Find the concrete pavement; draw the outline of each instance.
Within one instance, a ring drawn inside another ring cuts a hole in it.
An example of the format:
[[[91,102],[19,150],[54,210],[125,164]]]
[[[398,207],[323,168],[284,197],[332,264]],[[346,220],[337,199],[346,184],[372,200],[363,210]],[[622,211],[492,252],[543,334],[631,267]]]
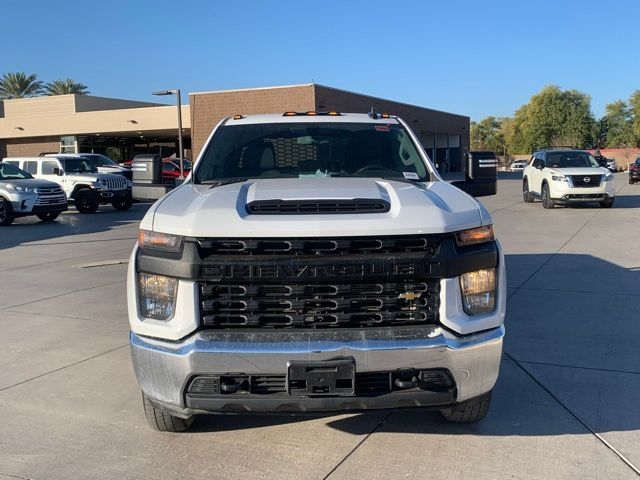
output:
[[[123,263],[85,268],[92,262],[126,259],[136,237],[137,223],[147,207],[138,204],[127,214],[103,206],[97,215],[83,216],[67,211],[55,225],[44,225],[24,218],[0,232],[0,478],[66,479],[278,478],[442,478],[459,479],[548,478],[622,479],[639,477],[640,455],[640,355],[636,346],[640,331],[638,293],[640,282],[640,258],[635,244],[640,236],[640,185],[627,185],[625,175],[617,174],[618,200],[611,211],[592,207],[543,209],[539,203],[522,204],[518,177],[507,175],[499,182],[499,195],[482,200],[494,214],[495,225],[507,255],[509,296],[505,356],[488,419],[476,425],[447,425],[436,412],[406,411],[300,418],[259,416],[207,417],[199,420],[193,432],[177,435],[156,433],[147,428],[127,346],[128,325],[125,314]]]

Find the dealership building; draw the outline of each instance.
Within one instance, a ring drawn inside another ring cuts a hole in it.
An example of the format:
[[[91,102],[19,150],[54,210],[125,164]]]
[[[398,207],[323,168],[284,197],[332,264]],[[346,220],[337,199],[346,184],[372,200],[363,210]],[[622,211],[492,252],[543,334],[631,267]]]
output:
[[[61,95],[0,101],[0,157],[36,156],[42,153],[71,153],[86,152],[103,153],[119,161],[128,160],[141,153],[157,153],[167,157],[177,153],[177,107],[171,105],[80,95]],[[224,117],[240,114],[278,113],[288,111],[312,111],[368,112],[372,107],[377,111],[400,116],[410,125],[431,158],[439,162],[446,161],[449,170],[458,171],[462,169],[464,152],[469,150],[469,117],[355,93],[316,84],[189,93],[189,104],[181,106],[185,154],[189,158],[196,157],[214,126]]]

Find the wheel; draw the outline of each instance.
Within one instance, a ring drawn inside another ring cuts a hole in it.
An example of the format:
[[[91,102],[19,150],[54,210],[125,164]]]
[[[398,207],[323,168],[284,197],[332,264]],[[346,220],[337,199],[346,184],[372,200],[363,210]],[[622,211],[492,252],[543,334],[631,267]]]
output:
[[[14,212],[12,207],[11,202],[7,201],[6,199],[0,198],[0,226],[6,226],[11,224],[15,218]]]
[[[629,184],[634,184],[635,182],[630,176],[629,179]]]
[[[112,207],[119,211],[125,211],[130,209],[133,203],[132,197],[130,196],[123,200],[119,200],[112,202]]]
[[[542,195],[541,193],[542,200],[542,204],[545,209],[553,209],[555,205],[555,201],[550,198],[550,196],[548,184],[547,185],[546,183],[542,185]]]
[[[526,178],[523,183],[523,201],[526,203],[533,203],[534,199],[530,192],[529,193],[528,181]]]
[[[613,206],[614,202],[614,198],[609,198],[609,199],[599,202],[601,208],[610,208]]]
[[[486,416],[490,407],[492,392],[490,391],[480,396],[466,401],[465,401],[451,407],[439,410],[447,421],[458,423],[471,423],[483,420]]]
[[[170,414],[153,406],[149,400],[142,394],[143,404],[146,419],[150,427],[156,431],[167,432],[182,432],[188,430],[194,422],[195,418],[194,416],[185,419]]]
[[[93,213],[98,210],[99,204],[97,194],[93,190],[87,189],[83,189],[76,193],[74,200],[76,208],[80,213],[85,214]]]
[[[61,212],[45,212],[47,213],[43,213],[37,214],[37,217],[43,222],[51,222],[55,220],[59,216]]]

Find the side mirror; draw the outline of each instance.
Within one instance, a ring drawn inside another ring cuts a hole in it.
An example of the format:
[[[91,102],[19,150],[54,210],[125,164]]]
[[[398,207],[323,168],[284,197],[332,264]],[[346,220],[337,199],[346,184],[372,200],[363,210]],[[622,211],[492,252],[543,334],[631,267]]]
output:
[[[536,162],[535,167],[536,169],[543,170],[544,168],[544,164],[541,162],[537,163]]]
[[[464,181],[459,181],[451,182],[454,186],[475,197],[479,197],[493,195],[497,194],[497,161],[494,152],[479,152],[468,152],[466,155],[466,177]]]
[[[53,170],[53,174],[55,175],[62,176],[64,172],[63,171],[63,170],[57,167],[54,167]]]
[[[608,164],[607,160],[600,160],[600,162],[599,162],[601,167],[605,167],[605,169],[608,165]]]

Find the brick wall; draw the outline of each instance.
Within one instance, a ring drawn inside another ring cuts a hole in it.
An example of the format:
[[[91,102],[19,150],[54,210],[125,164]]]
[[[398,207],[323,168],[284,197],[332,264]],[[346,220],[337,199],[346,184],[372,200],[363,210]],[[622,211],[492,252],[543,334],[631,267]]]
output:
[[[60,147],[59,137],[36,137],[38,138],[16,139],[7,139],[0,141],[0,153],[2,153],[2,147],[1,143],[5,142],[5,152],[3,157],[28,157],[37,156],[42,152],[58,152]]]
[[[192,151],[195,159],[199,153],[204,143],[215,126],[223,117],[239,114],[279,113],[290,110],[297,111],[314,110],[314,90],[312,84],[304,86],[283,87],[273,88],[190,94],[191,128]]]

